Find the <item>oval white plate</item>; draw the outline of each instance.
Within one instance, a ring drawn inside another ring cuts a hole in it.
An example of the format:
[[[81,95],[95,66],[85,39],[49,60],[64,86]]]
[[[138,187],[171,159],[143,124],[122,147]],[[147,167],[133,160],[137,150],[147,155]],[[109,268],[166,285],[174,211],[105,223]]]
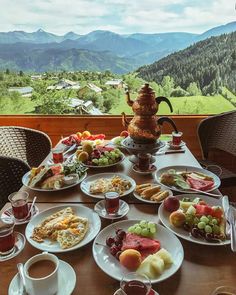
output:
[[[26,238],[30,244],[34,247],[43,251],[54,253],[58,253],[72,251],[76,249],[80,248],[86,245],[94,239],[100,230],[101,226],[101,222],[100,218],[97,213],[90,209],[81,205],[60,205],[43,211],[33,218],[31,220],[28,224],[25,230],[25,234]],[[38,243],[31,238],[33,231],[34,227],[40,224],[44,219],[57,212],[67,207],[71,207],[75,213],[77,215],[88,219],[89,223],[89,228],[83,240],[79,243],[73,247],[68,249],[62,249],[57,242],[52,243],[52,241],[48,239],[41,243]]]
[[[163,225],[178,236],[188,241],[190,241],[198,244],[214,246],[218,246],[230,244],[230,240],[222,241],[222,243],[219,243],[209,242],[203,239],[199,238],[199,239],[192,236],[187,231],[182,228],[175,227],[169,223],[169,215],[171,214],[164,209],[164,204],[161,204],[159,208],[158,213],[160,219]],[[189,198],[192,200],[197,197],[201,198],[203,200],[208,204],[211,206],[221,206],[221,201],[210,197],[197,194],[190,195],[188,194],[182,194],[184,195],[180,195],[174,196],[180,200],[185,197]]]
[[[206,170],[202,168],[194,167],[190,166],[186,166],[182,165],[184,166],[168,166],[160,169],[156,172],[155,177],[157,182],[169,189],[179,192],[192,194],[195,192],[191,190],[186,190],[173,186],[169,186],[164,184],[160,182],[160,176],[164,173],[171,169],[173,169],[180,172],[183,171],[187,171],[198,172],[203,173],[213,178],[214,182],[215,185],[211,188],[210,189],[205,191],[206,192],[210,192],[216,189],[220,186],[221,182],[220,178],[216,175],[210,171]]]
[[[35,187],[31,187],[28,185],[29,181],[29,179],[30,171],[28,172],[22,177],[22,181],[23,185],[32,190],[37,191],[44,191],[48,192],[51,191],[51,192],[64,190],[78,185],[80,183],[87,177],[87,172],[85,172],[83,176],[79,178],[77,182],[73,184],[69,185],[65,185],[64,187],[57,189],[44,189]]]
[[[138,220],[124,220],[112,224],[103,229],[97,236],[93,244],[93,256],[98,266],[109,276],[115,279],[120,281],[124,275],[130,272],[130,271],[121,265],[115,257],[111,255],[109,251],[109,247],[98,245],[97,246],[96,242],[104,245],[106,244],[106,238],[109,236],[114,236],[116,228],[120,228],[126,231],[131,226],[140,221]],[[178,238],[167,229],[161,225],[157,224],[157,230],[156,237],[154,237],[160,241],[162,247],[169,251],[174,261],[170,268],[166,269],[158,278],[151,280],[152,283],[160,282],[168,278],[174,274],[180,267],[183,261],[184,255],[183,248]]]
[[[65,261],[59,260],[60,264],[59,263],[58,280],[58,290],[57,295],[70,295],[73,291],[75,287],[76,283],[76,275],[74,269],[67,263]],[[8,291],[8,295],[18,295],[19,293],[19,287],[20,281],[19,274],[17,273],[12,280],[9,287]]]
[[[119,176],[119,177],[124,179],[130,181],[131,185],[130,189],[126,191],[121,195],[119,196],[121,197],[125,196],[131,193],[135,189],[136,185],[135,181],[130,177],[124,174],[118,173],[101,173],[99,174],[93,175],[89,177],[88,177],[82,181],[80,186],[82,191],[87,195],[98,199],[104,199],[104,198],[103,194],[94,194],[90,193],[90,187],[91,183],[101,178],[111,178],[115,176]]]
[[[159,202],[157,202],[145,199],[141,197],[138,193],[134,191],[133,194],[135,198],[145,203],[154,204],[159,204],[163,202],[163,200]],[[168,191],[169,193],[169,197],[172,196],[173,196],[173,194],[171,190],[166,188],[165,186],[161,185],[161,191]]]

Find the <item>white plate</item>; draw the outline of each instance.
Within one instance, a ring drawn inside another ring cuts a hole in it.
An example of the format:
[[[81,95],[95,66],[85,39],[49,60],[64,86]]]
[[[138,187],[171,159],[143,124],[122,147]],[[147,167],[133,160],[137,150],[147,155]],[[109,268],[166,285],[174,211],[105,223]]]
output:
[[[9,260],[13,258],[19,254],[24,249],[25,243],[25,239],[24,235],[18,232],[15,232],[15,246],[13,251],[9,254],[4,256],[0,255],[0,262]]]
[[[159,202],[157,202],[153,201],[142,198],[138,193],[134,191],[133,194],[135,198],[145,203],[154,204],[159,204],[163,202],[163,200]],[[169,197],[172,196],[173,196],[173,194],[171,190],[166,188],[165,186],[161,185],[161,191],[168,191],[169,193]]]
[[[30,171],[28,172],[22,177],[22,181],[23,185],[31,189],[31,190],[38,191],[44,191],[48,192],[51,191],[51,192],[55,191],[59,191],[63,190],[76,186],[84,180],[87,176],[87,172],[85,172],[83,176],[79,178],[77,182],[73,184],[69,185],[65,185],[64,187],[57,189],[44,189],[40,188],[32,187],[28,185],[29,181],[29,179]]]
[[[110,225],[103,229],[98,235],[94,241],[93,246],[93,256],[98,266],[109,276],[115,279],[120,281],[126,274],[130,272],[129,270],[122,266],[116,258],[109,253],[109,247],[98,245],[97,246],[96,242],[104,245],[106,244],[106,238],[109,236],[114,236],[116,228],[120,228],[126,231],[131,226],[140,221],[138,220],[124,220]],[[152,279],[151,282],[154,283],[160,282],[168,278],[174,274],[180,267],[183,261],[184,255],[183,248],[178,238],[167,229],[161,225],[157,224],[157,232],[155,238],[160,241],[161,247],[166,249],[171,254],[174,261],[170,268],[166,269],[165,270],[162,275],[155,279]]]
[[[96,236],[100,230],[101,226],[101,222],[100,218],[97,213],[90,209],[81,205],[60,205],[43,211],[33,218],[31,220],[28,224],[26,228],[25,233],[26,238],[30,244],[34,247],[43,251],[54,253],[66,252],[75,250],[84,246],[93,240]],[[75,246],[68,249],[62,249],[56,241],[54,244],[51,240],[47,239],[42,243],[38,243],[31,238],[33,231],[34,227],[40,224],[44,219],[53,214],[67,207],[71,207],[76,215],[86,218],[88,218],[89,224],[89,228],[83,240]]]
[[[114,215],[108,214],[105,208],[105,200],[100,200],[102,201],[97,202],[94,208],[95,212],[97,212],[101,218],[102,216],[103,218],[112,220],[119,219],[125,216],[129,211],[129,205],[124,201],[120,199],[119,202],[119,210],[117,213],[117,215]]]
[[[76,275],[74,269],[67,263],[65,261],[59,260],[60,265],[59,263],[58,280],[58,290],[57,295],[70,295],[73,291],[75,287],[76,283]],[[17,273],[12,280],[9,286],[8,293],[8,295],[19,295],[20,278],[18,273]]]
[[[95,165],[88,165],[84,163],[82,164],[86,167],[91,168],[106,168],[114,166],[120,164],[125,158],[125,156],[122,152],[121,155],[121,159],[118,161],[112,164],[99,166]]]
[[[158,213],[160,219],[163,225],[166,227],[178,236],[188,241],[190,241],[198,244],[214,246],[218,246],[230,244],[230,240],[222,241],[222,243],[219,243],[209,242],[203,239],[199,238],[199,239],[194,237],[190,235],[191,234],[182,228],[174,227],[176,226],[171,225],[169,221],[169,215],[171,214],[164,209],[164,204],[161,204],[159,208]],[[197,194],[190,195],[188,194],[182,194],[184,195],[180,195],[174,196],[180,200],[185,197],[187,197],[191,199],[192,200],[197,197],[201,198],[203,200],[208,204],[211,206],[221,206],[221,201],[217,199],[210,197]]]
[[[211,188],[208,190],[206,190],[206,192],[210,192],[216,189],[221,185],[221,181],[219,177],[210,171],[206,170],[205,169],[191,166],[186,166],[183,165],[179,166],[169,166],[162,168],[157,171],[155,175],[156,181],[164,186],[169,189],[179,192],[192,194],[195,192],[191,190],[186,190],[173,186],[169,186],[164,184],[160,182],[160,176],[164,173],[171,169],[173,169],[177,171],[177,172],[186,171],[191,171],[196,172],[203,173],[213,178],[214,182],[215,185]]]
[[[101,178],[111,178],[115,176],[118,176],[123,179],[130,181],[131,185],[130,189],[126,191],[121,195],[119,196],[121,197],[125,196],[131,193],[135,189],[136,185],[135,181],[130,177],[124,174],[118,173],[102,173],[94,175],[93,175],[89,177],[82,181],[80,186],[82,191],[87,195],[98,199],[104,199],[104,198],[103,194],[93,194],[89,192],[91,183]]]
[[[39,210],[37,206],[35,204],[32,211],[32,212],[28,218],[24,220],[20,221],[16,219],[15,219],[13,214],[12,211],[12,207],[9,207],[5,210],[4,211],[1,216],[2,218],[6,217],[10,217],[9,216],[14,218],[15,222],[16,225],[24,224],[29,222],[30,219],[33,219],[31,218],[39,213]],[[30,211],[31,205],[32,204],[28,204],[28,207]]]

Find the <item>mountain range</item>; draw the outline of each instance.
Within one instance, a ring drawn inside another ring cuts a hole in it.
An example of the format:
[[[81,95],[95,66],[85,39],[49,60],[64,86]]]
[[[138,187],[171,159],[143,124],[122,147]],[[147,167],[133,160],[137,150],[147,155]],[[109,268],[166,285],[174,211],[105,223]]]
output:
[[[201,34],[197,34],[177,32],[149,34],[137,33],[125,35],[115,33],[108,31],[103,31],[99,30],[91,32],[85,35],[81,35],[71,32],[61,36],[46,32],[41,29],[33,33],[29,33],[22,31],[4,32],[0,32],[0,69],[5,69],[7,66],[9,69],[38,72],[60,70],[96,70],[100,71],[109,70],[119,74],[131,71],[140,66],[152,63],[172,53],[185,48],[195,43],[213,36],[217,36],[222,34],[236,31],[236,22],[232,22],[225,25],[215,27]]]

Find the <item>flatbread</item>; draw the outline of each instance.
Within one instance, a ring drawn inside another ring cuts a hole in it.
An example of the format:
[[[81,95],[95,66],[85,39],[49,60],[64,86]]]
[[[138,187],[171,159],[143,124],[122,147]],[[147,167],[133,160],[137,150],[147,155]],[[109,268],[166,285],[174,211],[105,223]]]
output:
[[[35,241],[40,243],[45,241],[43,239],[49,239],[58,242],[61,248],[64,249],[70,248],[82,241],[88,231],[89,225],[88,219],[75,215],[71,207],[68,207],[55,213],[51,215],[42,221],[42,223],[35,227],[32,234],[31,238]]]

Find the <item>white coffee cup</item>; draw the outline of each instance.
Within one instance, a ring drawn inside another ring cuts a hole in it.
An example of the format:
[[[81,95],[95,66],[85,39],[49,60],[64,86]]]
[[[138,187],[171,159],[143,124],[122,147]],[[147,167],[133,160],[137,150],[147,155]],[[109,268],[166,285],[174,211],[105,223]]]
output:
[[[24,272],[26,284],[26,290],[29,295],[53,295],[57,293],[58,289],[58,274],[59,260],[55,255],[45,252],[42,253],[34,256],[29,259],[24,265]],[[55,265],[55,268],[52,273],[47,276],[40,278],[34,278],[29,275],[28,271],[31,265],[42,260],[48,260],[52,261]]]

